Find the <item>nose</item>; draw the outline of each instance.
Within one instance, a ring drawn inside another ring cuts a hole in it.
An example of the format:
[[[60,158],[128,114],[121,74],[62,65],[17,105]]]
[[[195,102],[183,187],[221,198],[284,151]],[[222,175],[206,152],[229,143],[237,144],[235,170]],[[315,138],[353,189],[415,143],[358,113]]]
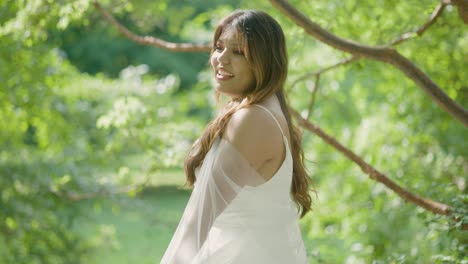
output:
[[[227,49],[225,49],[220,53],[219,53],[216,59],[218,63],[223,64],[221,65],[229,64],[230,60],[229,55]]]

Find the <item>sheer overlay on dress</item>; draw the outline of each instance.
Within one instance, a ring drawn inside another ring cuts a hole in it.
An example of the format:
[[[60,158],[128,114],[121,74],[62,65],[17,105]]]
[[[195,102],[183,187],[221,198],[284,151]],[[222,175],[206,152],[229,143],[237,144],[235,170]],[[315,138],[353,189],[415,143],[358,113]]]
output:
[[[257,186],[265,182],[265,181],[239,152],[227,140],[217,138],[212,148],[206,156],[202,166],[196,173],[197,179],[192,193],[177,229],[163,258],[161,263],[185,264],[190,262],[200,249],[216,217],[221,213],[240,191],[245,186]]]

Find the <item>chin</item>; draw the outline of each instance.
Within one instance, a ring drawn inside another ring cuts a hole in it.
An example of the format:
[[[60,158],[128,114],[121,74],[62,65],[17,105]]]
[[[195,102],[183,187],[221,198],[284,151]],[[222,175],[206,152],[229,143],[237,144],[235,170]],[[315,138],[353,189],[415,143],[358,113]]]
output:
[[[224,90],[220,87],[219,86],[215,86],[215,90],[220,93],[224,95],[225,94]]]

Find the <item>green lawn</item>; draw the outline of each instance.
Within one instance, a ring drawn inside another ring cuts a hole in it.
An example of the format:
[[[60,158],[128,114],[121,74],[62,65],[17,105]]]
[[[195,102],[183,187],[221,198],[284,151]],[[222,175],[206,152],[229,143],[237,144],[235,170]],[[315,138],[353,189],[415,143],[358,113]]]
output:
[[[189,191],[181,189],[175,186],[159,186],[146,189],[135,198],[124,198],[114,201],[108,200],[93,204],[89,203],[88,218],[80,221],[77,225],[81,233],[88,237],[90,242],[95,248],[91,257],[93,264],[111,263],[115,264],[140,263],[158,263],[162,256],[178,223],[189,196]]]

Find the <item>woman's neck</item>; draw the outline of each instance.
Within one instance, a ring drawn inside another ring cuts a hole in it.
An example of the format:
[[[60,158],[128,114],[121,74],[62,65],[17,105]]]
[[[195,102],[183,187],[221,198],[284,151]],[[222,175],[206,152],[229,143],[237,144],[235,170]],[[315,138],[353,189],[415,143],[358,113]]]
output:
[[[274,109],[280,106],[279,101],[275,93],[264,100],[258,103],[258,104],[266,107],[272,109]]]

